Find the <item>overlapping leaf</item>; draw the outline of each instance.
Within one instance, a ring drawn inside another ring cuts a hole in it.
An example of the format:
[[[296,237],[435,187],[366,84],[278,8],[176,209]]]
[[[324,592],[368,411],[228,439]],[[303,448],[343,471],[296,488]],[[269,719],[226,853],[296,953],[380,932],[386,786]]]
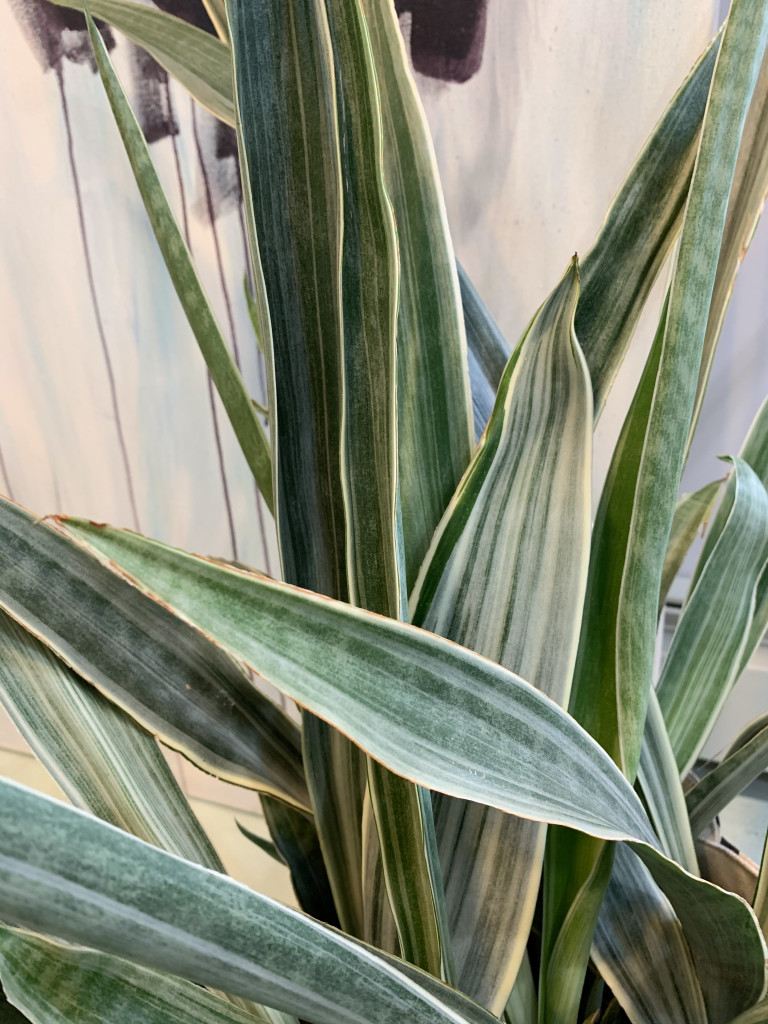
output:
[[[198,1024],[271,1024],[276,1015],[246,1011],[199,986],[111,956],[6,928],[0,928],[0,978],[8,995],[34,1024],[129,1024],[140,1020],[143,1024],[186,1024],[193,1020]]]
[[[607,755],[549,699],[508,671],[432,634],[279,583],[190,556],[126,532],[80,523],[73,529],[104,555],[120,562],[146,588],[166,600],[294,699],[327,719],[397,773],[442,792],[518,814],[567,824],[604,838],[629,838],[679,915],[697,965],[711,955],[711,936],[730,929],[731,941],[708,967],[713,987],[738,1007],[757,997],[765,982],[765,948],[749,908],[735,897],[688,875],[654,848],[655,840],[634,792]],[[546,778],[539,771],[540,761],[548,764]]]
[[[601,974],[634,1024],[709,1024],[705,1003],[694,965],[681,925],[669,902],[660,891],[643,864],[626,848],[618,846],[612,873],[599,913],[592,954]],[[728,935],[719,937],[727,943]]]
[[[246,673],[230,658],[176,618],[125,584],[45,523],[37,523],[29,513],[3,498],[0,502],[0,607],[56,651],[61,659],[130,714],[136,721],[205,769],[232,782],[271,792],[299,805],[308,806],[298,729],[285,713],[253,686]]]
[[[88,6],[93,16],[104,20],[120,31],[131,41],[144,49],[200,103],[227,124],[234,125],[235,121],[232,80],[232,63],[228,46],[214,36],[180,18],[132,0],[90,0]],[[51,0],[61,6],[81,11],[85,10],[84,0]]]
[[[146,841],[215,870],[222,870],[218,857],[191,810],[154,739],[124,713],[86,683],[4,612],[0,612],[0,700],[34,751],[71,801],[80,807]]]
[[[129,961],[272,1006],[320,1024],[390,1024],[401,1019],[423,1024],[489,1024],[494,1020],[457,993],[432,980],[429,990],[363,945],[228,878],[169,855],[91,817],[10,782],[0,781],[3,812],[0,822],[0,916],[6,922],[93,947]]]
[[[657,689],[660,704],[680,774],[684,775],[691,767],[737,677],[754,612],[755,588],[768,558],[768,494],[758,477],[742,459],[734,459],[734,471],[728,484],[728,518],[698,577],[685,605],[662,670]]]
[[[400,258],[400,287],[397,329],[398,464],[407,585],[411,589],[434,531],[468,463],[471,452],[470,394],[460,296],[446,214],[431,139],[409,65],[392,0],[362,0],[380,89],[383,132],[384,179],[394,209]]]
[[[504,372],[490,423],[469,469],[434,538],[413,597],[415,621],[521,674],[560,704],[566,701],[577,646],[589,547],[592,420],[590,379],[572,327],[578,292],[578,272],[575,262],[526,332],[517,357]],[[436,825],[446,883],[446,893],[460,988],[497,1013],[503,1009],[519,969],[533,915],[544,842],[543,828],[487,809],[440,799],[436,804]]]
[[[463,267],[457,263],[467,343],[468,362],[471,386],[475,440],[479,440],[492,412],[497,390],[510,355],[507,343]]]

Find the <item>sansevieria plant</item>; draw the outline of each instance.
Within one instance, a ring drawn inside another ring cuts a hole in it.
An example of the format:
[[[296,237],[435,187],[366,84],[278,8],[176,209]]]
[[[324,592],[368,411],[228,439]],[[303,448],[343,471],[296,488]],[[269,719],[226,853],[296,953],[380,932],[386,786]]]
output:
[[[768,0],[734,0],[728,20],[674,97],[614,201],[592,249],[573,259],[510,347],[453,255],[433,154],[391,0],[215,0],[204,1],[219,38],[133,0],[68,0],[85,14],[98,67],[161,250],[215,385],[277,527],[283,582],[239,564],[191,555],[129,532],[73,519],[41,520],[6,499],[0,503],[0,699],[75,808],[0,780],[0,1016],[40,1024],[249,1024],[487,1024],[500,1017],[512,1024],[758,1024],[765,1021],[768,880],[718,840],[717,813],[768,765],[768,716],[747,727],[717,766],[702,775],[699,754],[723,703],[768,626],[768,405],[711,487],[677,498],[733,280],[768,192]],[[251,260],[253,324],[270,380],[267,414],[252,402],[219,329],[93,17],[106,20],[144,47],[212,113],[237,128]],[[259,792],[272,839],[264,848],[289,866],[300,912],[229,879],[159,750],[158,738],[212,774]],[[673,263],[664,309],[594,516],[590,504],[592,434],[649,292],[669,255]],[[709,525],[669,651],[654,679],[657,625],[666,594],[695,536]],[[296,702],[296,716],[264,696],[260,678]]]

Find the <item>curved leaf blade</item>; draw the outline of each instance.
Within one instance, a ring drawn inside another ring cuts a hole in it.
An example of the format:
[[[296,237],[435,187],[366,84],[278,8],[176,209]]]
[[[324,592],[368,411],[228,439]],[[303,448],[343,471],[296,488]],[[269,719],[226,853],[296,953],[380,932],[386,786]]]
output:
[[[0,928],[0,978],[7,993],[33,1024],[123,1024],[136,1021],[146,1024],[188,1024],[192,1019],[198,1024],[248,1024],[255,1021],[270,1024],[276,1019],[266,1011],[248,1012],[197,985],[95,951],[67,945],[7,928]]]
[[[768,715],[763,715],[752,724],[749,737],[742,742],[737,741],[722,761],[702,778],[686,795],[685,799],[690,819],[690,827],[694,836],[698,836],[710,821],[714,819],[725,806],[741,792],[768,767]]]
[[[475,440],[479,441],[492,412],[498,388],[510,355],[507,343],[463,267],[457,262],[457,266],[464,318],[472,399]]]
[[[5,499],[0,499],[0,607],[56,652],[61,659],[149,731],[211,773],[237,784],[265,790],[306,808],[308,799],[301,761],[301,738],[297,728],[282,710],[254,687],[245,672],[228,656],[203,639],[198,632],[178,622],[171,612],[148,600],[44,522],[37,522],[29,513]]]
[[[5,780],[0,780],[3,813],[0,817],[0,914],[7,923],[43,932],[63,940],[87,944],[107,954],[272,1006],[320,1024],[388,1024],[404,1018],[422,1024],[463,1024],[474,1021],[493,1021],[467,1000],[436,982],[427,990],[367,947],[230,879],[163,852],[78,811]],[[466,1004],[467,1016],[458,1009]]]
[[[539,819],[544,805],[555,820],[613,838],[653,839],[636,795],[610,759],[553,701],[507,670],[434,634],[292,587],[192,556],[131,533],[70,519],[65,521],[67,531],[127,573],[145,592],[165,602],[302,705],[326,719],[395,772],[437,790]],[[546,757],[552,764],[547,780],[542,779],[537,764]],[[530,743],[541,744],[535,765],[524,752]]]
[[[413,597],[417,621],[431,631],[459,643],[522,675],[562,706],[567,697],[577,646],[589,551],[592,423],[591,381],[572,327],[578,294],[578,269],[574,260],[559,286],[535,317],[502,379],[491,420],[465,477],[434,538]],[[498,1014],[504,1009],[519,969],[533,915],[544,846],[544,829],[478,805],[470,806],[440,799],[436,803],[436,825],[447,885],[447,903],[455,940],[459,987]],[[521,510],[538,509],[535,517]]]
[[[682,776],[690,769],[736,679],[754,611],[755,588],[768,558],[768,494],[757,476],[743,460],[736,458],[729,486],[730,512],[726,523],[685,605],[659,679],[657,693],[679,770]]]
[[[227,45],[209,33],[176,16],[132,0],[89,0],[88,7],[92,15],[107,22],[148,53],[202,105],[218,118],[231,126],[235,125],[231,55]],[[84,0],[52,0],[56,5],[84,12],[86,8]]]

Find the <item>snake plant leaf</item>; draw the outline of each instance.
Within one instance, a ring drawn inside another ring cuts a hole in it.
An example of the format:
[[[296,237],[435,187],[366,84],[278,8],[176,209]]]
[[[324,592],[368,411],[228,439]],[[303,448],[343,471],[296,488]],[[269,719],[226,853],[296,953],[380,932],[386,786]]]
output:
[[[688,443],[690,447],[700,414],[720,335],[737,273],[748,250],[761,215],[768,190],[768,57],[764,57],[745,124],[728,209],[704,344],[702,361]]]
[[[656,885],[647,869],[628,848],[618,845],[610,881],[599,914],[592,952],[595,964],[633,1024],[709,1024],[706,1007],[694,964],[680,923],[669,902]],[[724,934],[720,941],[729,941]]]
[[[557,289],[536,316],[501,381],[492,417],[468,470],[437,531],[413,596],[415,622],[520,674],[561,705],[566,702],[577,648],[589,552],[592,425],[591,381],[572,327],[578,294],[578,268],[574,260]],[[439,799],[436,803],[436,826],[441,853],[459,987],[497,1014],[503,1010],[520,967],[534,911],[543,854],[544,828],[488,809]],[[520,510],[538,508],[536,519]]]
[[[497,325],[463,267],[457,262],[457,266],[464,318],[472,399],[475,440],[478,441],[490,417],[499,385],[510,355],[508,345]]]
[[[365,942],[387,953],[399,955],[399,940],[395,923],[386,889],[377,828],[371,805],[370,790],[366,790],[363,812],[363,886],[365,901]]]
[[[198,1024],[270,1024],[273,1019],[267,1012],[248,1012],[195,984],[102,953],[65,944],[13,929],[0,927],[0,978],[8,994],[33,1024],[140,1024],[186,1024],[193,1020]]]
[[[507,670],[435,635],[308,592],[191,556],[131,533],[71,521],[75,533],[122,567],[146,590],[168,602],[283,691],[329,721],[392,770],[429,788],[519,814],[567,824],[604,838],[628,838],[672,904],[681,921],[697,965],[712,959],[710,938],[724,928],[733,934],[709,968],[715,990],[719,984],[736,1007],[743,998],[757,999],[765,981],[765,947],[753,914],[743,901],[688,874],[661,853],[634,791],[602,748],[588,738],[554,702]],[[545,779],[537,767],[544,758],[549,766]]]
[[[726,805],[740,793],[768,767],[768,715],[762,715],[749,728],[749,735],[736,741],[724,759],[701,779],[686,795],[685,799],[690,819],[690,827],[694,836],[698,836],[710,821],[714,819]]]
[[[513,989],[505,1007],[504,1018],[508,1024],[537,1024],[538,1016],[538,1003],[536,985],[529,958],[527,952],[523,957]]]
[[[397,527],[397,448],[396,349],[399,273],[398,244],[392,210],[384,184],[380,99],[364,15],[359,0],[325,0],[336,70],[342,180],[344,185],[342,271],[343,343],[342,436],[342,483],[347,513],[347,576],[351,603],[396,618],[402,611],[404,581],[400,581]]]
[[[248,676],[230,657],[204,640],[198,632],[178,622],[170,611],[147,599],[45,523],[39,523],[27,512],[5,499],[0,500],[0,607],[55,651],[60,658],[148,730],[210,772],[235,783],[270,792],[303,807],[309,804],[303,773],[299,730],[282,710],[253,686]]]
[[[204,7],[220,39],[229,46],[230,41],[226,5],[225,0],[203,0]]]
[[[685,604],[660,676],[657,692],[679,771],[684,776],[692,765],[737,677],[753,616],[756,585],[768,558],[768,493],[759,479],[745,461],[736,458],[728,486],[729,516]]]
[[[241,170],[252,257],[262,287],[257,294],[267,370],[279,539],[284,580],[340,600],[347,600],[347,527],[342,480],[343,300],[342,291],[343,187],[333,48],[324,0],[301,0],[287,5],[278,0],[228,0],[228,17],[232,42]],[[303,716],[304,753],[315,818],[342,925],[351,934],[363,935],[361,820],[365,775],[365,759],[353,745],[323,722]]]
[[[650,695],[637,781],[637,786],[665,853],[695,876],[699,873],[693,838],[699,833],[693,831],[689,822],[688,811],[678,768],[655,691]]]
[[[281,861],[288,865],[295,894],[302,909],[313,917],[335,927],[339,925],[334,899],[327,873],[318,835],[314,822],[306,813],[273,797],[263,794],[260,798],[265,819]]]
[[[149,219],[175,289],[239,443],[242,452],[268,507],[273,510],[272,474],[269,443],[233,357],[228,348],[201,284],[182,234],[162,187],[142,132],[112,65],[105,45],[91,18],[87,13],[89,31],[96,63]]]
[[[472,447],[471,402],[460,294],[446,212],[429,130],[411,72],[392,0],[362,0],[380,92],[383,133],[384,181],[394,209],[400,257],[400,288],[397,327],[397,378],[398,462],[407,586],[412,587],[434,531],[470,459]]]
[[[221,863],[175,780],[155,740],[124,713],[86,683],[8,615],[0,611],[0,701],[45,767],[73,803],[114,825],[164,849],[215,870],[223,870]]]
[[[553,701],[506,669],[429,632],[182,552],[133,533],[67,518],[66,530],[123,572],[146,593],[174,608],[175,613],[193,623],[295,701],[331,722],[389,768],[430,788],[539,819],[545,814],[576,828],[594,829],[605,838],[630,838],[655,842],[636,795],[610,759]],[[553,767],[544,781],[537,767],[545,752]],[[541,746],[534,764],[524,749],[535,738]],[[587,786],[586,765],[592,775]]]
[[[764,486],[768,488],[768,399],[766,399],[756,415],[739,454],[740,458],[750,466],[760,479]],[[765,568],[758,582],[755,594],[755,606],[748,637],[742,652],[738,675],[742,673],[768,628],[768,569]],[[718,508],[706,537],[692,580],[691,587],[695,586],[699,574],[705,566],[730,514],[731,506],[727,493]]]
[[[201,104],[215,116],[229,125],[235,124],[232,78],[232,62],[228,47],[222,40],[178,17],[133,0],[89,0],[88,7],[93,17],[101,19],[120,31],[132,42],[145,50]],[[84,0],[52,0],[56,5],[84,12],[86,8]]]
[[[267,358],[270,380],[271,440],[276,456],[277,518],[284,578],[292,582],[341,599],[346,598],[345,521],[340,473],[342,346],[341,266],[343,223],[341,163],[332,46],[324,3],[314,0],[285,4],[269,0],[232,0],[228,7],[242,148],[240,156],[258,246],[273,340]]]
[[[768,4],[736,0],[732,6],[718,54],[700,137],[669,297],[639,386],[616,447],[595,520],[583,626],[570,706],[572,715],[606,748],[631,781],[637,772],[653,670],[657,615],[662,571],[684,459],[722,235],[743,125],[768,36]],[[589,846],[576,834],[560,831],[549,842],[545,883],[545,930],[542,955],[545,969],[568,907],[592,874]],[[580,333],[588,363],[591,342]],[[558,970],[575,970],[575,965],[560,965]]]
[[[581,261],[581,294],[576,319],[576,331],[590,370],[594,391],[595,420],[599,417],[616,374],[625,355],[647,297],[678,235],[689,191],[702,124],[720,43],[720,34],[707,47],[668,106],[613,201],[594,244]],[[715,217],[713,234],[720,236]],[[622,274],[616,275],[616,266],[622,267]]]
[[[722,481],[713,481],[696,491],[684,494],[677,501],[669,540],[663,566],[659,600],[659,615],[663,607],[670,588],[681,567],[687,553],[700,530],[705,528],[715,503]]]
[[[4,1024],[31,1024],[28,1018],[9,1002],[0,985],[0,1021]]]
[[[703,879],[695,879],[657,851],[650,848],[635,847],[655,881],[669,901],[681,924],[704,998],[709,1024],[726,1024],[734,1014],[746,1009],[762,996],[768,981],[765,962],[767,949],[754,915],[744,916],[749,906],[744,900]]]
[[[757,1003],[752,1007],[737,1017],[732,1019],[728,1024],[768,1024],[768,997]]]
[[[7,923],[94,948],[133,963],[260,1002],[321,1024],[387,1024],[400,1019],[422,1024],[491,1024],[492,1019],[467,999],[434,981],[428,990],[368,948],[306,916],[221,875],[165,853],[72,808],[7,781],[0,781],[3,812],[0,822],[0,916]]]

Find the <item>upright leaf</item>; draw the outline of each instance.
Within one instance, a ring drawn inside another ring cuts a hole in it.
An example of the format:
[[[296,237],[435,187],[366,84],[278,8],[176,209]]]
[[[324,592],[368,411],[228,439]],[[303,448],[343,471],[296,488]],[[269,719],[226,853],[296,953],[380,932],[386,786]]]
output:
[[[655,691],[650,696],[636,786],[643,800],[665,853],[695,875],[699,874],[694,842],[697,833],[693,833],[688,817],[688,811],[678,768]]]
[[[662,670],[657,689],[659,701],[680,773],[684,776],[693,764],[740,671],[742,654],[747,640],[755,606],[755,588],[768,558],[768,494],[758,477],[744,461],[737,458],[728,486],[728,518],[687,599]]]
[[[397,325],[397,390],[399,487],[402,508],[404,549],[408,590],[412,587],[434,531],[468,463],[471,453],[470,397],[461,302],[445,208],[429,130],[410,70],[392,0],[362,0],[380,89],[385,183],[394,209],[400,256],[400,296]]]
[[[599,417],[612,383],[625,355],[646,300],[680,230],[694,166],[699,138],[720,42],[720,34],[707,47],[668,106],[613,201],[599,235],[581,262],[582,287],[575,327],[593,380],[595,417]]]
[[[589,550],[592,421],[591,384],[572,326],[578,293],[578,270],[574,261],[557,290],[537,314],[502,379],[492,417],[475,456],[435,536],[413,597],[416,622],[522,675],[560,704],[566,702],[576,653]],[[497,812],[440,798],[436,803],[436,827],[441,851],[459,987],[498,1014],[505,1006],[523,958],[534,909],[543,854],[544,828]]]
[[[744,127],[726,219],[704,343],[702,360],[688,444],[690,445],[698,421],[716,350],[736,276],[754,235],[768,192],[768,56],[764,56]]]
[[[479,440],[492,412],[498,388],[510,354],[505,340],[463,267],[457,263],[465,326],[475,434],[475,440]]]
[[[269,508],[273,508],[272,472],[268,441],[234,359],[227,346],[196,272],[188,249],[161,185],[141,129],[126,97],[99,32],[88,23],[96,62],[140,192],[157,241],[178,296],[233,428],[246,461]]]
[[[406,581],[400,570],[404,550],[398,515],[398,442],[396,354],[399,266],[393,214],[384,184],[380,98],[366,21],[358,0],[326,0],[335,59],[344,189],[344,232],[342,266],[342,288],[344,323],[342,475],[347,516],[347,558],[350,601],[359,606],[397,619],[407,608]],[[373,761],[367,766],[371,805],[378,828],[384,876],[404,958],[439,977],[443,957],[435,906],[440,866],[428,864],[426,834],[433,829],[431,803],[420,798],[417,787]]]
[[[342,288],[343,188],[333,47],[324,0],[301,0],[287,5],[280,0],[228,0],[240,151],[253,262],[263,276],[261,314],[272,340],[262,330],[268,373],[270,428],[277,496],[277,521],[283,576],[289,582],[344,601],[348,597],[346,563],[348,538],[342,484],[342,402],[344,321]],[[347,739],[306,715],[303,725],[304,754],[318,831],[342,925],[353,934],[363,935],[361,824],[365,761]]]
[[[670,588],[681,567],[687,553],[700,530],[704,529],[713,507],[722,481],[715,481],[694,492],[684,494],[679,498],[676,506],[662,572],[659,601],[659,615]]]
[[[571,703],[572,713],[614,758],[631,781],[637,772],[653,668],[657,612],[662,572],[685,453],[726,211],[744,121],[768,35],[768,4],[734,0],[718,55],[692,178],[669,299],[642,380],[618,442],[595,521],[584,620]],[[545,898],[545,933],[543,941],[543,988],[572,965],[551,965],[548,960],[571,903],[591,875],[596,853],[574,836],[560,832],[550,842]],[[580,335],[590,367],[611,364],[598,354],[587,332]],[[587,941],[595,922],[587,917],[583,923],[582,970],[586,968]],[[566,1021],[573,1021],[578,1008],[572,1004]]]

